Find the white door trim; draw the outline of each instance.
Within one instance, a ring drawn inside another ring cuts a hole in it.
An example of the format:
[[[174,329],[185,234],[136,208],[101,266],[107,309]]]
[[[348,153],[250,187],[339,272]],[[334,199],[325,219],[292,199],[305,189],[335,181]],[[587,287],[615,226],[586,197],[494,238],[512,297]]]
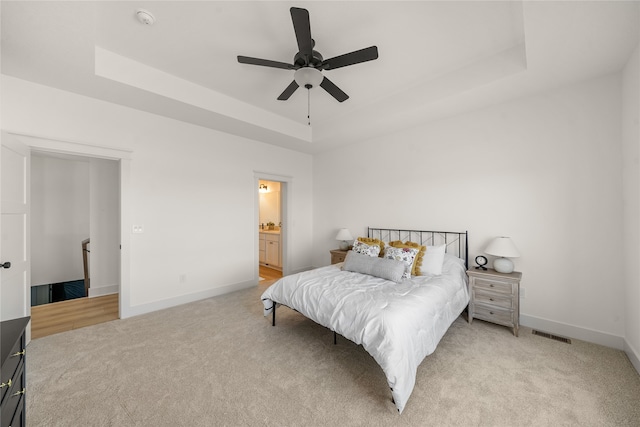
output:
[[[116,160],[123,159],[131,159],[132,150],[114,147],[109,147],[75,141],[58,139],[50,137],[31,134],[18,133],[5,130],[5,132],[23,140],[23,143],[34,149],[41,151],[45,151],[69,154],[74,155],[83,155],[92,157]]]

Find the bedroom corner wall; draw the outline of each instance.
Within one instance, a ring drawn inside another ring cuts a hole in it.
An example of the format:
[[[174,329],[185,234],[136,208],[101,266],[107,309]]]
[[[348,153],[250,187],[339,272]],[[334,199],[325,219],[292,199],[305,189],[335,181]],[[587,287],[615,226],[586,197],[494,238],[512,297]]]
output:
[[[289,200],[291,216],[287,244],[296,249],[289,251],[289,270],[294,271],[308,269],[311,265],[312,231],[311,156],[114,104],[2,75],[0,81],[3,90],[2,105],[4,130],[56,140],[131,151],[127,172],[127,212],[121,225],[127,237],[131,255],[127,262],[129,289],[123,289],[121,294],[128,299],[121,311],[123,318],[257,285],[258,245],[258,227],[254,215],[258,198],[254,170],[290,177],[293,183]],[[132,224],[143,225],[144,233],[131,234]]]
[[[314,266],[329,264],[329,250],[337,246],[334,235],[339,227],[348,227],[354,236],[366,234],[366,226],[469,231],[470,260],[481,253],[492,237],[510,235],[523,256],[515,260],[516,269],[523,272],[522,286],[526,292],[521,301],[521,322],[527,326],[544,325],[546,331],[622,348],[624,340],[624,289],[622,269],[622,230],[621,75],[616,73],[438,121],[314,156]]]
[[[623,70],[622,91],[623,97],[622,101],[623,175],[623,214],[625,261],[624,275],[625,291],[625,350],[636,369],[640,374],[640,272],[637,267],[640,263],[640,132],[639,126],[640,120],[640,43]]]

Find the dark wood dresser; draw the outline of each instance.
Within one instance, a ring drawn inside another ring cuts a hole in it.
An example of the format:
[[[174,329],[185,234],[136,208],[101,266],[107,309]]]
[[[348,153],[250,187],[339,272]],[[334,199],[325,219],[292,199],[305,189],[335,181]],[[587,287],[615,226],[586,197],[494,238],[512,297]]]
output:
[[[31,317],[25,317],[1,322],[0,323],[0,421],[0,427],[23,427],[27,424],[25,420],[26,386],[25,360],[26,350],[25,330]]]

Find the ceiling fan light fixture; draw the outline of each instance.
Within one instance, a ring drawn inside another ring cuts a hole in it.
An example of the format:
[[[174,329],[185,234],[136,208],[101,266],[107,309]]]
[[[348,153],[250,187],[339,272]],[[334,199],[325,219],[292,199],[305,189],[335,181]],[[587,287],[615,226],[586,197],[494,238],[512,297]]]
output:
[[[294,76],[294,80],[299,86],[309,88],[319,86],[324,78],[321,72],[315,68],[309,67],[302,67],[295,71]]]

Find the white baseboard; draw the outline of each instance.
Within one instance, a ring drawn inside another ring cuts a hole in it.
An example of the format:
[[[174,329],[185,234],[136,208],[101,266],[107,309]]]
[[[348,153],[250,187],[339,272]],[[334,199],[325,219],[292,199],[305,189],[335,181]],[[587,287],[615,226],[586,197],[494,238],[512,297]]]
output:
[[[625,339],[624,351],[634,367],[635,367],[636,371],[640,374],[640,354],[637,350],[633,348],[629,342]]]
[[[121,306],[121,311],[120,315],[122,319],[130,317],[144,314],[164,309],[184,304],[225,294],[255,286],[257,286],[257,280],[253,280],[220,287],[194,293],[156,301],[150,303],[127,307]]]
[[[113,285],[104,286],[98,287],[90,287],[89,289],[89,293],[88,298],[107,295],[112,294],[119,293],[119,285],[115,284]]]
[[[520,317],[520,324],[527,327],[541,331],[569,338],[573,338],[621,350],[625,350],[625,341],[624,337],[614,335],[602,332],[550,320],[521,314]]]

